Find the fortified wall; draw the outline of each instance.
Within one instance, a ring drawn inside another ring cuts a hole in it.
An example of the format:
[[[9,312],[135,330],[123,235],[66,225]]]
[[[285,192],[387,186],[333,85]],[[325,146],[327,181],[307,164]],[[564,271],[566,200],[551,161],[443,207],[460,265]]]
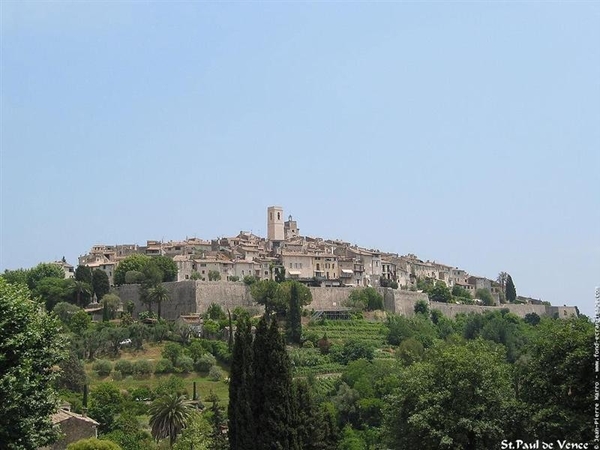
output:
[[[196,281],[183,281],[163,283],[169,292],[171,300],[161,305],[162,318],[176,320],[181,314],[204,313],[213,302],[221,305],[225,310],[237,307],[253,308],[259,314],[263,308],[255,303],[251,296],[249,287],[240,282],[216,281],[212,282]],[[379,292],[383,295],[385,311],[407,316],[414,316],[414,305],[421,300],[428,302],[431,309],[439,309],[445,316],[454,317],[460,313],[495,311],[506,309],[523,318],[530,313],[536,313],[541,316],[553,316],[557,314],[561,318],[577,315],[576,307],[523,304],[508,304],[497,306],[464,305],[430,302],[426,293],[379,288]],[[319,288],[310,287],[313,300],[306,308],[316,310],[335,310],[341,307],[354,288],[327,287]],[[148,307],[139,300],[139,285],[123,285],[118,287],[118,294],[124,304],[131,300],[134,304],[134,316]],[[152,309],[156,312],[156,304]]]

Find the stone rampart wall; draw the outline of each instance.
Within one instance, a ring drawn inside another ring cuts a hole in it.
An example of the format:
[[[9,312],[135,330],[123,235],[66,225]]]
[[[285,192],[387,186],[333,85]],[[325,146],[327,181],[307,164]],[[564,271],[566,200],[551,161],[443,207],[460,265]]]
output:
[[[195,313],[204,313],[212,303],[218,303],[224,310],[238,307],[251,308],[255,314],[260,314],[264,309],[253,301],[249,287],[240,282],[217,281],[213,282],[193,281],[176,282],[164,283],[171,296],[171,300],[162,304],[162,315],[165,319],[174,320],[182,314]],[[485,311],[498,311],[506,308],[521,317],[534,312],[541,316],[545,315],[565,318],[577,314],[576,308],[567,306],[553,306],[526,304],[491,306],[463,305],[429,302],[426,293],[380,288],[378,290],[383,296],[386,311],[407,316],[414,316],[414,304],[421,299],[430,303],[430,309],[439,309],[445,316],[454,317],[460,313],[481,313]],[[310,287],[314,301],[306,308],[316,310],[334,310],[344,306],[344,303],[354,288],[340,288],[336,287],[318,288]],[[125,305],[129,300],[134,302],[134,316],[148,308],[139,301],[139,285],[123,285],[117,288],[120,297]],[[156,312],[156,304],[152,309]]]
[[[196,281],[195,299],[197,307],[196,312],[204,313],[212,303],[217,303],[225,310],[230,309],[232,310],[237,307],[254,308],[260,313],[263,309],[262,306],[256,304],[251,296],[249,287],[241,282],[232,282],[220,281],[208,282]]]

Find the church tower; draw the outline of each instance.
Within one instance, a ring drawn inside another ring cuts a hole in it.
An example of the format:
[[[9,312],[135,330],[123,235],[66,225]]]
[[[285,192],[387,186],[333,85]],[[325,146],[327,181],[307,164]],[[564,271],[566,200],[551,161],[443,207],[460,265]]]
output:
[[[267,237],[269,241],[283,241],[285,236],[284,235],[284,227],[283,212],[283,208],[278,206],[269,206],[267,212],[267,228],[268,232]]]

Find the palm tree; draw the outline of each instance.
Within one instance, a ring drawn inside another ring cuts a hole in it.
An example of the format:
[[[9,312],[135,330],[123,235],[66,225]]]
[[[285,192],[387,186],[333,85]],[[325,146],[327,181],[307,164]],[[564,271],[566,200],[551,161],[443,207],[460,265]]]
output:
[[[170,300],[170,295],[167,289],[162,285],[158,285],[149,289],[147,295],[147,300],[150,305],[153,303],[157,303],[158,306],[157,311],[159,321],[161,317],[161,306],[162,302]]]
[[[160,439],[169,437],[169,444],[171,448],[175,442],[179,433],[185,428],[189,421],[192,411],[192,403],[181,396],[174,393],[172,394],[167,394],[154,400],[149,409],[150,417],[149,423],[151,427],[151,433],[153,437],[158,443]]]
[[[83,306],[81,302],[81,298],[83,294],[91,294],[91,289],[88,283],[81,281],[74,280],[73,283],[73,292],[75,292],[76,296],[77,307],[78,306]]]

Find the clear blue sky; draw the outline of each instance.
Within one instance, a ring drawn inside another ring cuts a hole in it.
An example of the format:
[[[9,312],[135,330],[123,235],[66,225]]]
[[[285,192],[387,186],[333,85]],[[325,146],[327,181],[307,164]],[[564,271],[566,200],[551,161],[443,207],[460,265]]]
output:
[[[574,304],[591,316],[595,286],[600,282],[600,4],[596,2],[343,3],[265,2],[244,3],[2,2],[1,269],[26,267],[65,256],[72,264],[94,244],[143,243],[148,239],[215,238],[249,230],[265,236],[267,205],[280,205],[297,219],[302,234],[334,238],[401,254],[412,253],[494,279],[500,270],[511,273],[519,294],[540,297],[555,304]]]

